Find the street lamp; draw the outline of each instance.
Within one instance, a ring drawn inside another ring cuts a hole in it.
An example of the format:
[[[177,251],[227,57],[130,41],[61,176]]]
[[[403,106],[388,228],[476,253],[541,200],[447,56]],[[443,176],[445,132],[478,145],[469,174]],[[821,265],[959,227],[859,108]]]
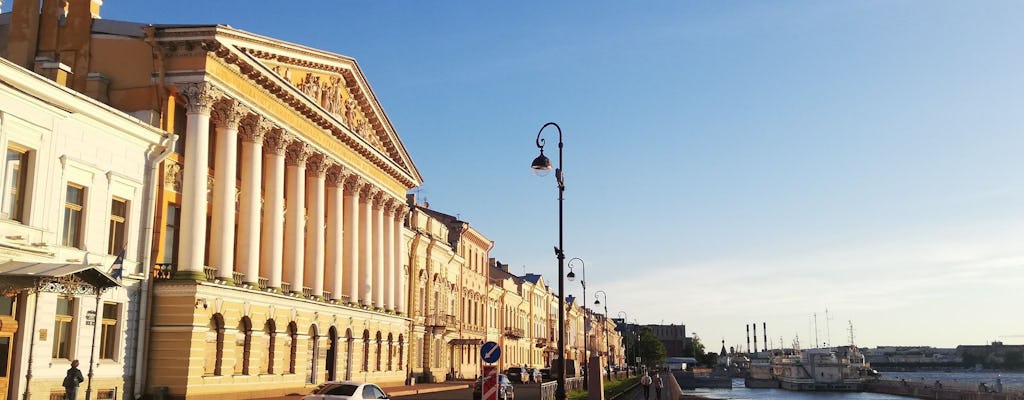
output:
[[[583,260],[577,257],[569,259],[567,264],[570,270],[566,277],[570,282],[575,280],[575,275],[573,271],[573,262],[578,261],[581,267],[582,276],[580,282],[582,286],[583,292],[581,307],[584,314],[584,359],[583,361],[585,366],[589,367],[589,335],[590,325],[586,305],[586,291],[585,264]],[[584,375],[584,385],[587,387],[588,378],[589,372]]]
[[[595,305],[603,305],[600,301],[599,295],[605,299],[604,305],[604,317],[605,321],[602,327],[604,333],[606,345],[606,367],[608,379],[611,379],[610,371],[610,359],[611,352],[608,340],[607,321],[608,317],[607,304],[607,297],[606,293],[602,290],[595,291]]]
[[[559,244],[554,248],[558,262],[558,294],[559,300],[558,323],[558,341],[557,346],[559,365],[560,370],[557,379],[555,396],[556,400],[566,400],[564,324],[565,313],[564,270],[563,221],[563,207],[565,186],[562,165],[562,153],[563,147],[562,132],[559,125],[553,122],[548,122],[541,127],[537,134],[536,145],[540,151],[540,155],[533,160],[531,168],[539,176],[545,176],[552,167],[551,161],[544,154],[545,140],[541,138],[542,131],[549,126],[554,126],[558,133],[558,166],[555,170],[555,176],[558,189],[558,201],[559,207],[558,218]]]

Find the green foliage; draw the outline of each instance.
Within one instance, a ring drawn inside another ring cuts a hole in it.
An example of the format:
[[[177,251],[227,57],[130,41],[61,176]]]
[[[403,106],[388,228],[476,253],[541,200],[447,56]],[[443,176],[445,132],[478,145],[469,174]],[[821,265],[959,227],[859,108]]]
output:
[[[639,353],[643,364],[650,368],[655,368],[665,363],[666,355],[666,351],[664,346],[649,327],[642,327],[640,333],[641,338],[639,348]]]
[[[620,380],[605,381],[604,388],[605,398],[609,399],[627,390],[639,382],[639,377],[631,377],[631,378]],[[567,393],[568,400],[582,400],[587,398],[588,392],[585,390],[574,390]]]

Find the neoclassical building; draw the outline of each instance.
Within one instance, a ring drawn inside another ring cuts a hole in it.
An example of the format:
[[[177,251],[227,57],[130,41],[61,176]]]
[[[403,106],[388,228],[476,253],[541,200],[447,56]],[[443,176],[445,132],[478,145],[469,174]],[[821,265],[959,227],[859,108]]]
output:
[[[405,381],[409,319],[405,308],[408,277],[404,253],[405,193],[423,180],[353,58],[264,37],[222,25],[155,25],[98,19],[100,1],[17,0],[9,21],[8,56],[31,66],[45,56],[69,66],[71,89],[101,97],[105,102],[178,136],[177,145],[158,169],[152,239],[155,265],[145,303],[148,320],[140,351],[148,356],[138,370],[146,372],[135,393],[167,390],[173,397],[226,398],[281,394],[305,390],[325,380],[355,378],[383,383]]]

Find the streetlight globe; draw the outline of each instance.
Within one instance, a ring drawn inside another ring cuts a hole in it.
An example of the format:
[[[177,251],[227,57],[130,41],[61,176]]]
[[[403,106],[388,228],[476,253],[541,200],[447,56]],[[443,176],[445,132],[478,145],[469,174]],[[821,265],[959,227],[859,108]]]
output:
[[[594,305],[595,303],[595,305],[599,305],[601,304],[599,299],[595,299]]]
[[[575,275],[573,271],[570,271],[566,276],[566,277],[570,282],[575,280]]]

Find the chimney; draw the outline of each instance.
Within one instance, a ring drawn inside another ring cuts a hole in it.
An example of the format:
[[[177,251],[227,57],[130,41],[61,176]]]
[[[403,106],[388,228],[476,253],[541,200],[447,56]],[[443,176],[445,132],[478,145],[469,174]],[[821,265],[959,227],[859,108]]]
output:
[[[767,337],[766,322],[763,322],[763,326],[764,344],[764,351],[768,351],[767,346],[768,342]]]
[[[102,73],[96,72],[91,72],[88,74],[85,94],[105,104],[109,104],[109,90],[110,79]]]
[[[38,74],[50,79],[62,86],[68,86],[72,72],[70,67],[62,63],[58,62],[46,57],[36,57],[34,61],[34,66],[33,70]]]
[[[754,348],[754,352],[756,353],[758,348],[757,333],[757,327],[755,322],[753,325],[753,336]]]
[[[417,201],[415,193],[407,193],[406,198],[406,204],[410,206],[411,207],[413,207],[417,205],[416,201]]]
[[[40,0],[15,0],[12,5],[12,10],[8,30],[8,37],[7,58],[13,62],[27,69],[33,69],[39,36],[40,10]]]
[[[746,326],[746,334],[747,344],[748,354],[750,351],[750,326],[748,323]],[[754,349],[755,351],[753,352],[756,352],[756,349]]]

